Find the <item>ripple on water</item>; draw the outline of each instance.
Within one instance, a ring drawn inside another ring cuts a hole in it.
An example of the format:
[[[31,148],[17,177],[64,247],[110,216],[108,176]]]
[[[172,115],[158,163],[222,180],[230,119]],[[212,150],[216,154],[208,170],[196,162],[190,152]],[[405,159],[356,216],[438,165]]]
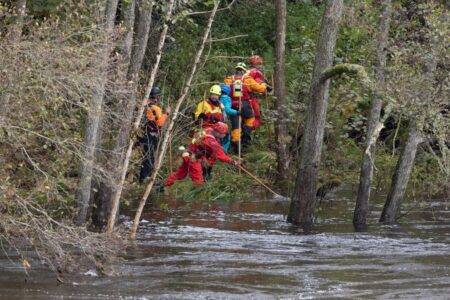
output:
[[[25,288],[30,295],[39,295],[45,289],[47,296],[71,295],[77,298],[93,298],[104,299],[115,297],[138,299],[225,299],[234,298],[273,299],[349,297],[410,298],[447,298],[450,293],[450,226],[449,219],[439,220],[410,219],[407,224],[392,226],[372,225],[367,233],[354,233],[348,218],[336,216],[317,226],[315,234],[307,235],[300,234],[287,223],[278,203],[269,202],[265,204],[255,202],[232,205],[231,209],[193,210],[184,209],[177,215],[154,218],[150,213],[144,217],[151,222],[141,224],[138,235],[138,246],[125,260],[116,266],[117,276],[107,277],[78,277],[76,287],[57,287],[49,282],[30,284]],[[341,210],[344,200],[334,205],[333,209]],[[14,287],[8,295],[14,295]],[[5,281],[0,275],[0,284]],[[449,216],[447,212],[438,216]],[[433,205],[433,209],[443,206]]]

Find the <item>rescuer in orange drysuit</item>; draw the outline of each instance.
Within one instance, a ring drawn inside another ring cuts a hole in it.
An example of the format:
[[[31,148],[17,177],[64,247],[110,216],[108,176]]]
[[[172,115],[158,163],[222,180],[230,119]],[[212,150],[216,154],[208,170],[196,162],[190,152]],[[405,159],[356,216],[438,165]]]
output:
[[[272,90],[272,88],[269,84],[262,71],[263,59],[258,55],[253,55],[249,57],[250,70],[246,73],[250,76],[258,83],[266,83],[266,89],[269,94]],[[253,123],[253,129],[257,129],[261,124],[261,119],[260,100],[256,93],[251,93],[249,102],[253,109],[255,119]]]
[[[151,90],[150,95],[150,99],[145,99],[144,104],[146,107],[145,112],[146,118],[144,128],[144,135],[139,140],[140,144],[143,146],[144,154],[139,177],[139,182],[142,183],[150,174],[153,168],[155,152],[158,145],[160,135],[160,131],[167,119],[167,117],[170,112],[169,106],[164,114],[159,104],[161,92],[159,86],[154,86]]]
[[[254,124],[255,120],[255,113],[250,101],[252,93],[262,94],[266,92],[267,84],[263,82],[258,82],[247,73],[247,66],[243,63],[238,63],[235,69],[235,73],[232,75],[225,78],[224,82],[230,86],[231,91],[230,96],[232,100],[232,108],[238,111],[238,115],[230,117],[232,125],[231,140],[232,149],[236,154],[239,141],[241,138],[241,130],[242,132],[242,145],[245,147],[251,142],[251,131],[255,128]],[[239,127],[239,115],[242,119],[241,127]]]

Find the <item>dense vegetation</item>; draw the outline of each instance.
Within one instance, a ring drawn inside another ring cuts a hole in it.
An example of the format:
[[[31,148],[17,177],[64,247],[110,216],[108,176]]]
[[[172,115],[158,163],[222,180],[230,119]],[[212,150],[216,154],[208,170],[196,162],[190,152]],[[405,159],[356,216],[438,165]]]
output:
[[[119,1],[113,34],[108,39],[102,24],[105,1],[40,0],[27,2],[26,14],[22,15],[13,10],[15,1],[0,1],[0,14],[2,41],[0,48],[0,214],[0,233],[11,241],[23,240],[49,251],[48,259],[62,258],[68,246],[79,247],[82,239],[92,240],[92,247],[85,251],[96,260],[96,249],[105,237],[71,226],[77,212],[76,196],[80,161],[83,157],[84,126],[93,89],[102,79],[102,60],[98,58],[107,44],[114,48],[109,54],[105,94],[102,109],[100,145],[96,151],[91,198],[98,197],[98,186],[104,178],[111,177],[111,151],[123,116],[122,107],[130,95],[126,74],[126,57],[122,43],[127,33],[124,12],[132,0]],[[397,0],[392,3],[393,11],[387,56],[387,85],[381,88],[385,97],[383,112],[390,101],[392,109],[380,134],[374,159],[376,170],[372,184],[376,195],[385,195],[388,191],[398,158],[407,140],[410,124],[419,118],[425,140],[420,144],[405,198],[406,202],[426,201],[435,197],[448,197],[449,184],[448,75],[448,8],[443,1],[421,1]],[[262,96],[261,101],[264,124],[254,135],[254,142],[244,157],[245,166],[284,196],[290,196],[293,190],[305,121],[318,35],[325,1],[287,1],[286,70],[286,108],[290,167],[287,181],[277,181],[274,127],[279,115],[272,95]],[[193,127],[192,114],[195,104],[202,99],[212,83],[222,82],[224,77],[232,72],[235,64],[254,54],[264,56],[267,79],[273,80],[275,35],[275,5],[270,1],[246,1],[222,1],[222,6],[232,3],[232,7],[217,12],[208,42],[188,98],[182,105],[176,124],[170,149],[158,177],[161,181],[178,163],[178,146],[188,144],[189,138],[186,133]],[[357,77],[343,75],[333,79],[328,107],[319,180],[321,184],[332,182],[354,186],[358,184],[362,156],[365,148],[367,127],[372,98],[371,94]],[[176,1],[173,20],[170,25],[156,82],[163,89],[162,106],[173,106],[183,87],[214,1]],[[334,64],[352,63],[363,66],[373,82],[377,43],[376,36],[379,12],[377,1],[346,1],[334,57]],[[219,164],[214,171],[213,180],[195,190],[188,181],[178,183],[166,191],[169,195],[191,201],[231,201],[255,196],[254,189],[259,186],[254,180],[228,166]],[[140,73],[139,96],[143,93],[155,56],[158,41],[167,8],[164,1],[156,1],[146,55]],[[135,147],[121,200],[121,207],[134,208],[144,188],[137,183],[141,153],[139,147]],[[436,71],[433,79],[427,78],[420,60],[435,59]],[[19,37],[10,38],[16,24],[21,26]],[[69,239],[57,241],[60,236],[49,233],[54,231]],[[153,190],[151,198],[163,195]],[[44,243],[49,239],[53,241],[50,248]]]

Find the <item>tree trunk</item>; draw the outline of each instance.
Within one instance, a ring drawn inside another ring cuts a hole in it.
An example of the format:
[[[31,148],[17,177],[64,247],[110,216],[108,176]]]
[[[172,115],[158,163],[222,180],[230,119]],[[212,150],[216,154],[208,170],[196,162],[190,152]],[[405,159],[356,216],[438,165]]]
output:
[[[136,0],[129,0],[127,1],[122,1],[123,5],[124,15],[124,24],[126,32],[125,36],[122,43],[122,48],[121,50],[123,59],[122,60],[127,70],[130,63],[130,59],[132,50],[133,42],[134,30],[135,14]]]
[[[372,103],[369,120],[366,142],[366,146],[361,167],[360,175],[360,179],[353,220],[354,227],[358,231],[366,230],[368,210],[370,195],[370,188],[373,175],[373,158],[375,154],[376,143],[379,133],[378,127],[383,126],[380,122],[380,116],[382,105],[382,97],[377,93],[372,99]],[[377,42],[377,47],[376,78],[377,84],[379,88],[383,87],[385,82],[386,64],[386,51],[388,42],[391,14],[391,0],[383,0],[381,4],[381,13],[379,23],[379,34]]]
[[[101,176],[93,185],[97,191],[94,197],[90,197],[94,199],[95,207],[92,216],[92,223],[99,229],[103,229],[106,224],[107,218],[107,214],[110,209],[110,199],[114,185],[114,164],[118,162],[120,158],[119,156],[115,155],[115,149],[106,156],[106,169],[108,172],[107,176]],[[125,34],[123,37],[120,48],[121,58],[120,62],[116,67],[115,74],[118,77],[114,80],[124,80],[124,73],[128,75],[128,71],[131,67],[131,60],[133,45],[134,26],[136,18],[135,14],[136,6],[136,0],[132,0],[126,3],[126,2],[122,0],[122,7],[124,18]],[[112,99],[112,103],[118,103],[117,112],[118,118],[120,122],[124,122],[124,117],[126,110],[121,104],[128,102],[130,98],[128,94],[120,99]],[[101,125],[98,131],[97,145],[103,145],[102,136],[104,129]],[[96,160],[100,158],[100,154],[98,150],[95,155]],[[128,128],[131,121],[126,124]]]
[[[117,180],[120,179],[120,164],[123,159],[124,151],[126,147],[130,132],[133,116],[136,106],[136,95],[139,78],[139,72],[141,68],[147,45],[150,30],[153,2],[148,0],[141,0],[139,8],[139,19],[138,23],[132,51],[131,62],[128,69],[127,78],[130,93],[123,107],[123,117],[119,126],[119,130],[113,152],[115,156],[112,163],[115,164],[113,177]]]
[[[133,136],[128,142],[128,147],[121,165],[120,173],[111,201],[111,209],[110,214],[108,217],[107,232],[110,233],[114,230],[115,222],[118,211],[121,194],[125,180],[127,169],[128,171],[129,161],[131,157],[133,146],[135,140]],[[154,83],[162,54],[162,50],[165,43],[169,22],[171,20],[174,3],[174,0],[169,0],[167,12],[164,25],[160,35],[157,51],[156,59],[150,74],[149,80],[147,84],[146,90],[144,95],[144,99],[148,98]],[[145,106],[141,105],[133,123],[133,131],[136,132],[139,128],[144,112]]]
[[[104,39],[104,45],[100,51],[99,56],[100,63],[99,78],[99,82],[94,84],[93,89],[93,95],[91,100],[88,105],[88,114],[85,127],[85,136],[81,158],[80,171],[77,196],[76,197],[79,209],[76,224],[81,225],[85,223],[90,200],[92,176],[93,174],[94,156],[96,147],[102,107],[107,77],[108,62],[111,49],[111,44],[108,40],[113,30],[117,7],[118,0],[108,0],[106,4],[105,15],[105,21],[103,25],[104,32],[106,39]]]
[[[399,214],[401,201],[403,198],[414,164],[416,153],[418,146],[422,140],[421,130],[420,127],[421,121],[416,122],[410,121],[409,132],[408,139],[401,155],[397,163],[396,169],[392,179],[392,181],[389,193],[381,215],[380,221],[389,224],[394,224]]]
[[[287,116],[286,112],[287,108],[286,102],[285,71],[285,51],[286,29],[286,0],[275,0],[276,14],[276,32],[275,59],[276,63],[275,68],[274,84],[277,109],[277,119],[275,127],[277,150],[277,165],[278,179],[281,183],[287,179],[289,162],[287,154],[287,135],[286,122]]]
[[[7,34],[7,38],[10,42],[14,42],[19,40],[22,34],[22,30],[24,22],[24,17],[26,16],[27,2],[26,0],[18,0],[14,1],[12,6],[12,10],[14,17],[14,19],[10,26],[9,26]]]
[[[335,45],[343,7],[343,0],[327,0],[326,6],[322,21],[317,47],[317,51],[310,93],[306,124],[302,141],[302,147],[299,162],[299,166],[288,218],[288,222],[298,225],[302,225],[306,230],[312,225],[315,205],[316,188],[324,130],[329,93],[329,79],[323,81],[321,78],[323,72],[332,65]]]
[[[147,199],[152,189],[165,155],[173,128],[179,112],[181,105],[188,95],[190,88],[204,49],[204,47],[210,34],[211,29],[220,1],[215,1],[215,4],[208,21],[203,37],[202,41],[195,57],[191,72],[185,84],[181,94],[177,101],[168,126],[166,132],[165,130],[164,138],[160,146],[153,170],[148,184],[138,206],[130,233],[130,238],[135,239],[140,218]]]

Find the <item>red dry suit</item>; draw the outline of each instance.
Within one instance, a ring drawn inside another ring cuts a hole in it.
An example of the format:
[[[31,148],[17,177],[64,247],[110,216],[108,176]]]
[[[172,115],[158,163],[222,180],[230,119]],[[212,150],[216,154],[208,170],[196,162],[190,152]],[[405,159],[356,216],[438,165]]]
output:
[[[192,143],[188,147],[188,152],[182,153],[183,161],[178,170],[170,174],[165,182],[165,186],[169,186],[174,185],[175,181],[184,179],[188,174],[196,186],[204,185],[205,181],[202,172],[202,165],[213,166],[217,160],[227,163],[233,163],[233,160],[224,152],[220,143],[211,133],[212,129],[207,129],[202,132],[198,138],[194,139]]]

